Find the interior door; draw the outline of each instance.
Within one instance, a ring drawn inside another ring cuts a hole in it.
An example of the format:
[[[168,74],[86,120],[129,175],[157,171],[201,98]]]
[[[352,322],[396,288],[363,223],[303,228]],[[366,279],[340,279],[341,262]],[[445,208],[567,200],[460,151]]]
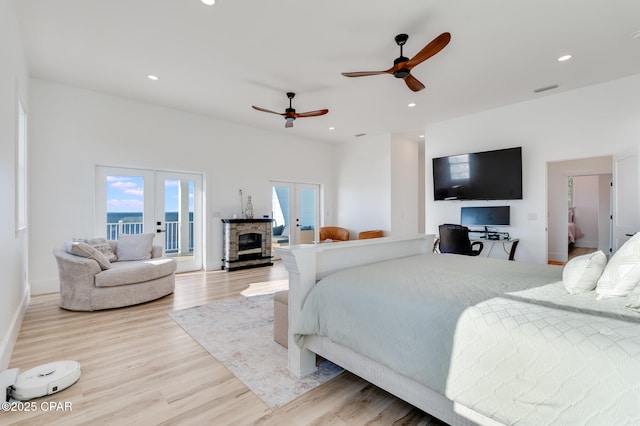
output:
[[[273,234],[272,242],[274,246],[282,246],[300,244],[310,244],[317,240],[319,229],[319,185],[288,182],[272,182],[272,204]]]
[[[95,219],[97,236],[105,235],[107,239],[116,240],[122,234],[155,233],[154,244],[163,246],[165,255],[173,257],[177,260],[178,273],[202,269],[202,176],[197,174],[175,173],[141,169],[118,168],[98,166],[96,170],[96,212]]]
[[[614,155],[613,162],[613,201],[613,249],[614,253],[625,242],[629,239],[630,235],[640,231],[639,208],[638,177],[638,153],[636,148]]]

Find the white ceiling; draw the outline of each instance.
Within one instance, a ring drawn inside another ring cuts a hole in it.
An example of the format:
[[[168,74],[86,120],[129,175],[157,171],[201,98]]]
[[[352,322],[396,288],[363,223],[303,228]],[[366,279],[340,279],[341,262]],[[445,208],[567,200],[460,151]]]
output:
[[[418,138],[426,124],[640,73],[640,39],[631,36],[640,29],[640,0],[329,0],[317,1],[287,0],[219,0],[211,8],[196,0],[16,0],[16,5],[31,76],[228,120],[245,125],[333,143],[353,140],[355,134],[399,133]],[[414,94],[404,83],[390,75],[350,78],[342,77],[341,72],[389,69],[400,52],[393,38],[400,33],[410,34],[403,54],[410,58],[436,36],[445,31],[452,33],[452,41],[443,51],[414,68],[412,74],[428,87]],[[331,111],[326,116],[296,119],[294,128],[285,129],[282,117],[253,110],[251,104],[281,112],[288,106],[286,91],[298,93],[292,104],[299,112],[327,108]],[[555,84],[560,88],[535,95],[532,90]],[[566,62],[556,62],[557,57],[569,53],[574,57]],[[147,80],[148,73],[160,76],[158,81]],[[414,109],[406,106],[411,102],[418,104]]]

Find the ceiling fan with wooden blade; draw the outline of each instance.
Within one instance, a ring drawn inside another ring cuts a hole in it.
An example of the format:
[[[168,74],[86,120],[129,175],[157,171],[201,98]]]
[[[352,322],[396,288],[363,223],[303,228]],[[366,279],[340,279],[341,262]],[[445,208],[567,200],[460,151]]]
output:
[[[424,47],[423,49],[410,59],[403,55],[403,47],[408,39],[408,34],[400,34],[395,37],[395,41],[400,47],[400,56],[394,60],[394,64],[390,69],[379,71],[351,72],[345,72],[341,74],[347,77],[358,77],[385,74],[391,74],[398,78],[403,79],[408,87],[415,92],[419,91],[425,88],[424,84],[411,75],[411,70],[416,66],[438,53],[450,42],[451,34],[447,32],[441,34]]]
[[[285,117],[285,128],[293,127],[293,121],[297,118],[312,117],[324,115],[330,111],[328,109],[324,109],[300,113],[296,113],[296,110],[292,106],[292,100],[295,96],[295,93],[291,92],[287,92],[287,96],[289,99],[289,108],[286,108],[284,113],[281,113],[255,106],[251,106],[256,110],[279,115]]]

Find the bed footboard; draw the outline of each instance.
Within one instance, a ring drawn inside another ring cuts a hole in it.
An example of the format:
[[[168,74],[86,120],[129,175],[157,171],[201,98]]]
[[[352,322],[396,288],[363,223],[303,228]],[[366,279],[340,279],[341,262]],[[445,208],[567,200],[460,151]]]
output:
[[[432,250],[434,235],[421,234],[407,237],[387,237],[363,240],[355,240],[343,242],[302,245],[275,248],[289,273],[289,305],[288,366],[289,370],[298,377],[303,377],[316,371],[315,354],[307,349],[300,349],[295,343],[292,331],[292,324],[296,324],[306,297],[318,280],[334,272],[351,267],[418,254],[428,253]]]

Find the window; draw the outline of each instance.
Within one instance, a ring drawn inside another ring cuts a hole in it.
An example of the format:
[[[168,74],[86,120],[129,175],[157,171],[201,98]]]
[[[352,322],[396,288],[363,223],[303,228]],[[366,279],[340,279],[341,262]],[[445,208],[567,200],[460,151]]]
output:
[[[573,191],[574,185],[573,176],[569,176],[568,179],[568,207],[571,208],[574,206],[573,203]]]
[[[16,146],[16,159],[15,170],[16,174],[15,202],[16,232],[26,229],[27,225],[27,196],[26,192],[27,184],[27,163],[26,159],[27,155],[27,117],[25,108],[20,98],[18,98],[17,106],[18,110]]]

